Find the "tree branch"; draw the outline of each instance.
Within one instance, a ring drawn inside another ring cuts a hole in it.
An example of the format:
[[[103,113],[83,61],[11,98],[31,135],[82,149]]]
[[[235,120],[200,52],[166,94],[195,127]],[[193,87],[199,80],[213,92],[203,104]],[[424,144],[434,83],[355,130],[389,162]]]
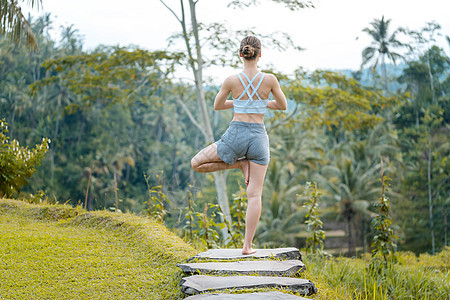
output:
[[[199,124],[192,114],[189,109],[185,104],[185,103],[178,98],[176,98],[177,103],[181,106],[188,116],[190,120],[199,130],[205,137],[206,135],[206,133],[201,125],[202,124]]]
[[[149,76],[148,75],[153,71],[151,71],[147,73],[147,76],[144,76],[144,78],[142,82],[132,91],[128,94],[125,100],[129,100],[132,95],[137,93],[141,88],[145,86],[145,85],[148,81],[149,80]]]
[[[285,123],[293,117],[296,113],[298,109],[298,105],[296,105],[294,110],[290,115],[279,122],[277,123],[274,122],[271,126],[266,129],[267,132],[269,132],[273,129]]]
[[[178,21],[178,22],[182,23],[181,19],[180,19],[174,11],[162,0],[159,1],[173,14]]]

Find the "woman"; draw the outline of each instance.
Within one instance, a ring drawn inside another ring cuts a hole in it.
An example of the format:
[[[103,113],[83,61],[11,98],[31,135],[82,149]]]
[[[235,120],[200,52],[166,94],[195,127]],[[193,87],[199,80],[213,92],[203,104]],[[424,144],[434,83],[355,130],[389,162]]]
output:
[[[263,121],[264,115],[267,109],[285,110],[287,106],[286,99],[275,76],[271,74],[263,74],[257,69],[257,64],[261,56],[261,44],[258,38],[251,36],[247,36],[241,42],[239,53],[244,62],[244,69],[240,74],[229,76],[224,82],[214,101],[214,110],[222,110],[234,108],[234,116],[228,129],[219,141],[201,150],[191,161],[192,168],[197,172],[213,172],[228,169],[239,169],[243,172],[247,188],[248,205],[246,213],[246,229],[242,254],[251,254],[255,252],[252,248],[252,242],[261,213],[261,198],[264,180],[270,158],[268,138]],[[270,92],[275,100],[268,100]],[[226,100],[231,93],[233,100]]]

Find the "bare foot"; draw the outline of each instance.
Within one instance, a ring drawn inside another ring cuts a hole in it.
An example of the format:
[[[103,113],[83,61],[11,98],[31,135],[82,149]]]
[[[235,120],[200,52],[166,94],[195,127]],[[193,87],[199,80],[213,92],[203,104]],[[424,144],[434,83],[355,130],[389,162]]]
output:
[[[243,159],[239,161],[240,163],[240,169],[242,170],[244,177],[246,186],[248,186],[249,182],[249,174],[250,168],[248,159]]]
[[[242,253],[244,255],[249,255],[257,252],[255,251],[257,250],[255,250],[251,248],[243,248]]]

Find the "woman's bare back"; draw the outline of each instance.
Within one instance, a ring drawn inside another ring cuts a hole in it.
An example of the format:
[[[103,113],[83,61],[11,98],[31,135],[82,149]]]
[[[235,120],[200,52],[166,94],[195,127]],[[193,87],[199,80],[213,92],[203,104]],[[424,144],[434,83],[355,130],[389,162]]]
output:
[[[262,82],[257,91],[261,99],[265,100],[268,99],[273,86],[273,80],[275,77],[271,74],[265,74]],[[238,76],[239,75],[231,75],[229,79],[232,85],[231,90],[231,94],[233,99],[237,99],[244,91],[244,87]],[[257,76],[253,82],[253,85],[255,88],[263,75],[262,73]],[[241,99],[246,100],[248,99],[248,95],[244,94]],[[256,74],[246,74],[249,78],[253,78]],[[251,86],[249,89],[250,94],[254,93]],[[244,84],[248,84],[247,80],[244,77]],[[256,100],[258,99],[255,95],[252,100]]]

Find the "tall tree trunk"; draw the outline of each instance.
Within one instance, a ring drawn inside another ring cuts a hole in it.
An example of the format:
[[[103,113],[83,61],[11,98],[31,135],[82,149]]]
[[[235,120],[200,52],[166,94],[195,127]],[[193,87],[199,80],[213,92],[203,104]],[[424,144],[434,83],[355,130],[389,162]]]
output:
[[[345,204],[345,209],[344,214],[345,218],[347,221],[348,243],[348,255],[351,256],[354,254],[354,249],[353,232],[352,228],[353,210],[350,203],[348,202],[346,203]]]
[[[429,52],[431,50],[428,50],[426,54],[427,60],[428,73],[430,82],[430,86],[432,95],[432,102],[434,105],[435,101],[435,97],[434,86],[433,77],[431,69],[431,65],[430,61]]]
[[[435,241],[433,215],[432,190],[431,192],[431,157],[432,153],[431,146],[431,129],[429,126],[428,131],[429,129],[428,136],[428,163],[427,172],[428,194],[429,215],[430,221],[431,236],[432,248],[432,253],[434,256],[435,252]]]
[[[50,187],[53,188],[54,178],[54,172],[55,168],[54,155],[55,157],[54,150],[52,149],[50,149],[50,181]]]
[[[203,63],[204,61],[202,55],[196,15],[196,1],[189,0],[192,27],[195,40],[195,44],[197,63],[197,68],[193,68],[196,86],[196,89],[198,100],[200,107],[203,124],[205,131],[204,133],[205,141],[209,144],[214,142],[214,136],[206,103],[204,94],[203,81]],[[223,172],[214,173],[215,184],[218,197],[218,202],[230,224],[232,223],[227,192],[226,179],[227,175]],[[230,237],[225,227],[222,231],[225,240]]]
[[[389,91],[388,88],[387,72],[386,67],[385,60],[385,56],[383,53],[382,58],[382,65],[383,73],[384,85],[385,95],[387,95]]]
[[[191,46],[189,32],[186,25],[186,17],[183,0],[180,0],[181,18],[162,0],[160,0],[163,5],[170,10],[180,23],[189,61],[189,65],[192,71],[194,76],[197,100],[200,110],[200,122],[193,121],[199,123],[197,127],[202,134],[207,145],[214,142],[214,136],[204,94],[203,81],[203,73],[204,61],[202,56],[197,17],[196,16],[196,7],[197,1],[192,0],[188,0],[191,19],[192,32],[194,39],[194,46]],[[217,191],[218,203],[221,207],[226,217],[231,225],[231,218],[227,193],[226,180],[226,173],[222,172],[216,172],[214,175],[216,190]],[[225,227],[222,231],[225,240],[229,238],[228,230]],[[187,106],[182,108],[188,110]],[[188,111],[191,118],[192,114]]]
[[[447,209],[445,209],[444,214],[444,247],[447,246],[447,239],[448,231],[447,232],[448,225],[447,216],[446,212],[447,214]]]
[[[418,86],[417,86],[415,94],[411,94],[414,95],[415,99],[415,112],[416,126],[417,128],[420,124],[419,112],[420,108],[420,107],[418,103]]]
[[[364,216],[362,219],[362,231],[363,247],[363,253],[366,253],[367,251],[367,245],[366,228],[366,221]]]
[[[208,145],[214,142],[214,137],[211,125],[210,119],[207,108],[202,85],[201,72],[197,71],[196,76],[196,87],[199,105],[200,105],[204,131],[203,133],[205,141]],[[215,172],[214,177],[218,200],[218,202],[230,224],[232,224],[228,198],[227,191],[226,180],[227,174],[224,172]],[[225,227],[222,231],[225,239],[229,238],[228,230]]]
[[[353,244],[352,237],[353,235],[351,225],[351,221],[349,217],[347,217],[347,222],[348,240],[348,255],[351,256],[353,255]]]
[[[13,104],[14,106],[13,105],[12,115],[10,123],[11,125],[14,124],[15,117],[15,113],[16,109],[15,108],[15,104]],[[10,131],[10,137],[13,138],[14,138],[14,128],[13,126],[9,126],[11,127],[9,133]]]
[[[51,162],[50,179],[50,183],[51,187],[53,187],[54,179],[55,168],[54,157],[55,156],[53,148],[51,150]],[[56,141],[58,134],[59,128],[60,114],[59,109],[60,111],[60,105],[58,105],[56,109],[56,120],[55,129],[53,137],[53,141]]]

